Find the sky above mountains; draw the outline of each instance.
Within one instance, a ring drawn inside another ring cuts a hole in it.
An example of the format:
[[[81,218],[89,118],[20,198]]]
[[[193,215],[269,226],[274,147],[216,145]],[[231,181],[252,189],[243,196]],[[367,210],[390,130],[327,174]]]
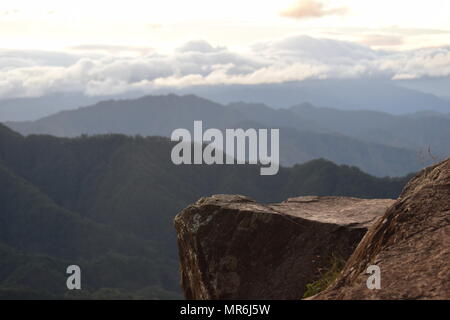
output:
[[[182,1],[148,1],[130,0],[126,2],[96,1],[79,1],[71,7],[60,1],[45,0],[36,2],[18,0],[13,3],[2,5],[0,12],[0,35],[2,42],[0,52],[0,98],[12,97],[37,96],[60,91],[80,91],[90,95],[110,95],[135,90],[150,91],[155,88],[201,85],[278,83],[311,79],[340,79],[377,78],[399,80],[438,78],[446,79],[450,74],[450,18],[450,2],[445,0],[411,1],[320,0],[240,1],[231,0],[224,2],[202,0]]]
[[[285,37],[290,34],[305,33],[315,37],[324,37],[356,41],[375,46],[404,48],[446,45],[450,28],[450,3],[445,0],[417,0],[403,1],[381,0],[285,0],[271,1],[249,0],[244,1],[236,0],[221,1],[199,0],[184,1],[180,0],[167,0],[163,1],[145,0],[112,1],[100,0],[92,1],[80,0],[70,5],[62,1],[50,0],[34,1],[19,0],[3,4],[0,13],[2,46],[10,48],[38,48],[57,49],[84,44],[98,44],[173,48],[195,37],[203,39],[215,45],[236,46],[242,45],[246,47],[249,42]]]

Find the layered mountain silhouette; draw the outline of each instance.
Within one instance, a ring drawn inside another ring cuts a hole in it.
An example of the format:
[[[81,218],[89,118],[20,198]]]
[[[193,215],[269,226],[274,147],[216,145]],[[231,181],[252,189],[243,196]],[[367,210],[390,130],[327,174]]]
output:
[[[224,104],[236,101],[243,101],[253,103],[258,103],[262,102],[273,108],[286,108],[302,102],[309,101],[315,105],[332,107],[344,110],[369,110],[385,112],[393,114],[407,114],[422,111],[432,111],[444,113],[450,113],[450,102],[444,98],[425,92],[426,86],[416,86],[419,90],[407,88],[405,83],[395,81],[379,79],[321,79],[319,80],[309,80],[278,83],[247,85],[236,84],[232,85],[197,86],[182,88],[183,89],[172,88],[159,92],[174,92],[180,94],[192,93]]]
[[[237,84],[176,87],[155,88],[150,91],[131,91],[123,93],[104,96],[95,96],[87,95],[81,92],[54,92],[38,97],[6,98],[0,99],[0,122],[9,121],[31,121],[60,111],[67,110],[96,103],[100,101],[114,99],[135,98],[148,94],[157,95],[175,93],[180,95],[193,94],[224,104],[240,101],[248,103],[263,103],[275,109],[286,108],[308,101],[315,105],[331,107],[343,110],[369,110],[385,112],[393,114],[408,114],[416,112],[429,111],[450,114],[450,99],[446,93],[448,85],[446,79],[429,79],[396,81],[379,79],[330,79],[295,81],[290,82],[248,85]]]
[[[172,220],[177,212],[200,197],[220,193],[239,193],[264,202],[276,202],[289,197],[301,195],[322,195],[353,196],[367,198],[395,198],[409,178],[375,178],[354,167],[336,165],[326,160],[317,160],[289,168],[281,168],[277,176],[259,176],[259,166],[240,165],[232,166],[175,166],[170,160],[170,152],[174,144],[165,137],[129,137],[122,135],[102,135],[90,137],[60,138],[44,135],[23,136],[0,124],[0,242],[0,298],[118,298],[155,299],[180,297],[176,241]],[[80,265],[84,281],[82,295],[66,290],[66,267],[73,264]]]
[[[385,113],[368,111],[348,111],[326,108],[320,108],[307,104],[276,110],[261,104],[235,103],[226,106],[192,95],[181,96],[170,94],[161,96],[147,96],[137,99],[103,101],[91,106],[62,112],[32,122],[11,122],[5,123],[11,128],[25,135],[32,134],[47,134],[63,137],[75,137],[84,134],[92,135],[96,134],[119,133],[129,135],[156,136],[170,136],[173,130],[179,128],[192,129],[194,120],[203,120],[204,128],[280,128],[280,161],[282,165],[289,166],[319,158],[324,158],[339,164],[354,165],[375,176],[400,176],[416,171],[435,160],[447,156],[450,152],[450,118],[437,113],[428,113],[398,116]]]
[[[377,143],[395,147],[399,147],[422,151],[429,148],[442,158],[444,158],[450,154],[450,144],[449,140],[450,134],[450,114],[443,114],[432,112],[419,112],[402,116],[373,111],[348,111],[322,107],[320,108],[307,103],[294,106],[289,109],[302,117],[303,119],[316,122],[332,131],[342,133],[349,136],[356,137],[364,141]]]

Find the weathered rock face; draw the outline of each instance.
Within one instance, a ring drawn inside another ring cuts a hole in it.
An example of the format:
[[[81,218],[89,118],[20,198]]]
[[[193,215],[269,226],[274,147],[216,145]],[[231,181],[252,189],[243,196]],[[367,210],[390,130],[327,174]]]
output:
[[[341,275],[333,285],[328,289],[313,298],[318,299],[450,299],[450,157],[447,160],[433,167],[427,168],[409,182],[400,197],[379,221],[371,228],[347,263]],[[368,290],[366,283],[368,276],[365,272],[369,265],[376,265],[380,267],[381,273],[381,290]]]
[[[370,225],[380,217],[395,200],[369,200],[339,197],[307,197],[293,198],[279,204],[263,205],[243,196],[216,195],[208,198],[204,198],[180,212],[175,219],[175,226],[177,231],[181,269],[182,286],[186,299],[301,299],[307,284],[320,277],[320,270],[328,265],[333,254],[346,259],[350,256]]]

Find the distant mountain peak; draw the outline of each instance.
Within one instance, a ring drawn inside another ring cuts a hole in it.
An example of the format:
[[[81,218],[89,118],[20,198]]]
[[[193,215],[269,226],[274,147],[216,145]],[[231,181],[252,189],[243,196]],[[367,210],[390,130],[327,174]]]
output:
[[[120,101],[127,101],[146,102],[150,103],[155,102],[165,101],[170,102],[193,103],[197,103],[206,104],[204,103],[219,105],[218,103],[194,94],[184,94],[184,95],[173,93],[167,93],[169,94],[153,95],[146,95],[136,99],[132,99],[122,100]]]
[[[305,101],[306,102],[303,102],[288,109],[296,108],[297,109],[313,109],[318,108],[318,107],[309,102]]]
[[[237,102],[232,102],[226,105],[227,107],[240,108],[253,108],[266,109],[273,110],[273,108],[271,108],[265,104],[263,103],[256,103],[240,101],[235,101]]]

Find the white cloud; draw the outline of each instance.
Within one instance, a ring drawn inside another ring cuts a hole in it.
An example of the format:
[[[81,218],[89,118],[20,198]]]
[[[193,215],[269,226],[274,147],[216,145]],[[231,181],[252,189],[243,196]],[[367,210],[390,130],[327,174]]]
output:
[[[374,34],[368,34],[363,37],[362,42],[363,43],[370,46],[396,46],[404,44],[404,40],[403,37],[396,35]]]
[[[319,39],[303,36],[295,36],[279,40],[256,43],[245,53],[234,52],[224,47],[215,47],[204,41],[189,42],[169,54],[161,54],[150,50],[138,55],[120,56],[87,52],[75,54],[48,52],[0,50],[0,97],[37,96],[52,92],[67,91],[81,91],[91,95],[107,95],[135,90],[150,91],[155,88],[201,85],[279,83],[289,81],[313,79],[380,77],[396,79],[412,79],[424,77],[441,77],[450,75],[450,48],[446,47],[404,51],[388,51],[374,50],[367,46],[351,42],[325,39]]]
[[[207,42],[203,40],[194,40],[186,43],[180,47],[175,50],[178,52],[200,52],[202,53],[217,52],[225,50],[225,48],[223,47],[216,47],[216,48],[212,46]]]
[[[342,15],[348,13],[348,8],[344,7],[327,8],[322,2],[315,0],[297,0],[293,6],[282,12],[281,11],[281,16],[298,19],[302,19],[319,18],[324,16],[333,15]]]

